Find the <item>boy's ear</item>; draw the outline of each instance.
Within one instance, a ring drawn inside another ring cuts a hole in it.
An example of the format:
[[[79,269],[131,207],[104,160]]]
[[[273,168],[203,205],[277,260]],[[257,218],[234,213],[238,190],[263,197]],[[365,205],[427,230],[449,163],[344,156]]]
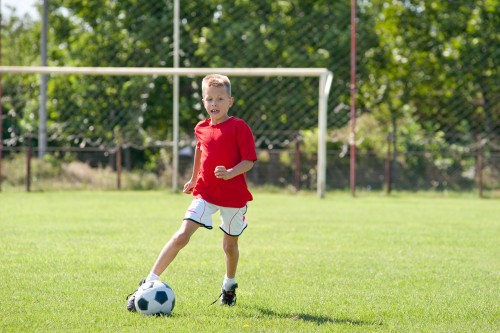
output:
[[[230,99],[229,104],[230,108],[233,104],[234,102],[234,97],[231,96]]]

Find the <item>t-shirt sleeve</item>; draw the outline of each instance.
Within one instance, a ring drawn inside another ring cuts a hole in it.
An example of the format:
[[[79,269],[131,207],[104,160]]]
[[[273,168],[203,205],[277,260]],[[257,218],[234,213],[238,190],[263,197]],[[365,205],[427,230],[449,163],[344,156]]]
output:
[[[201,147],[200,137],[199,136],[198,129],[201,123],[200,121],[195,127],[194,132],[194,133],[196,140],[196,149],[198,149],[198,151]]]
[[[255,143],[252,131],[246,122],[241,121],[238,127],[237,137],[240,155],[242,160],[246,160],[255,161],[257,160]]]

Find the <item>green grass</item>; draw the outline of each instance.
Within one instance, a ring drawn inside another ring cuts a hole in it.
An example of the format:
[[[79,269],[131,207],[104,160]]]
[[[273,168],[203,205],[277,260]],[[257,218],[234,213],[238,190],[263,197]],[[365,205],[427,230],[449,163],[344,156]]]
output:
[[[311,195],[257,194],[248,211],[249,226],[240,239],[240,264],[238,274],[238,306],[231,308],[208,305],[217,297],[224,272],[220,230],[199,230],[162,277],[175,290],[177,301],[173,316],[157,318],[128,313],[125,309],[125,298],[148,272],[162,246],[177,229],[190,200],[188,196],[157,192],[65,192],[31,193],[0,193],[0,332],[48,332],[67,331],[90,332],[437,332],[500,332],[500,201],[463,197],[450,198],[403,195],[388,197],[372,194],[353,199],[346,194],[331,193],[322,201]]]

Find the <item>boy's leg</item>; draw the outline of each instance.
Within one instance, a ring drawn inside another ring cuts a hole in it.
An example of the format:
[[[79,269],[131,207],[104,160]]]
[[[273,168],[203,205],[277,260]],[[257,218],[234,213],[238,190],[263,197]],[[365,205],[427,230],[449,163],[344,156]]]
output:
[[[161,251],[154,265],[150,274],[153,273],[157,276],[160,276],[168,266],[174,259],[180,250],[189,242],[190,238],[199,227],[198,223],[188,220],[184,220],[178,231],[174,234]],[[134,312],[136,311],[135,304],[135,297],[136,291],[128,296],[127,301],[127,310]],[[142,285],[146,280],[142,280],[138,286]]]
[[[224,232],[223,247],[225,253],[226,269],[226,278],[230,279],[235,278],[239,256],[238,239],[247,226],[247,223],[245,215],[248,207],[246,206],[239,208],[220,207],[222,224],[221,222],[220,229]]]
[[[232,306],[236,304],[236,289],[238,286],[236,282],[236,273],[238,262],[239,257],[238,240],[238,236],[231,236],[227,234],[224,234],[223,243],[223,248],[225,253],[226,269],[226,274],[222,286],[220,302],[223,305],[227,305]]]
[[[238,239],[247,226],[247,222],[245,216],[247,209],[246,205],[240,208],[220,207],[222,224],[221,222],[220,229],[224,232],[223,247],[225,253],[226,273],[222,286],[220,303],[231,306],[236,304],[236,288],[238,288],[238,284],[236,282],[236,274],[239,258],[239,254]]]
[[[190,220],[183,220],[182,224],[178,231],[174,234],[161,251],[151,271],[153,273],[159,276],[163,273],[168,266],[174,259],[180,250],[187,245],[191,237],[194,233],[200,226],[200,225]]]
[[[226,277],[230,279],[235,278],[239,257],[238,236],[231,236],[227,234],[224,234],[223,243],[223,248],[225,253],[226,271]]]

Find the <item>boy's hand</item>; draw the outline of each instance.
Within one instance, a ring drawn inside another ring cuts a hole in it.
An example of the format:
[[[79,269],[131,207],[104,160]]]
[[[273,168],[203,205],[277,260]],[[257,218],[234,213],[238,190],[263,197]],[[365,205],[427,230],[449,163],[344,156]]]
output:
[[[227,180],[232,178],[232,176],[230,172],[223,166],[217,166],[214,171],[215,177],[221,179]]]
[[[185,184],[183,189],[183,193],[190,194],[195,186],[195,182],[194,182],[190,180],[191,181],[189,181]]]

